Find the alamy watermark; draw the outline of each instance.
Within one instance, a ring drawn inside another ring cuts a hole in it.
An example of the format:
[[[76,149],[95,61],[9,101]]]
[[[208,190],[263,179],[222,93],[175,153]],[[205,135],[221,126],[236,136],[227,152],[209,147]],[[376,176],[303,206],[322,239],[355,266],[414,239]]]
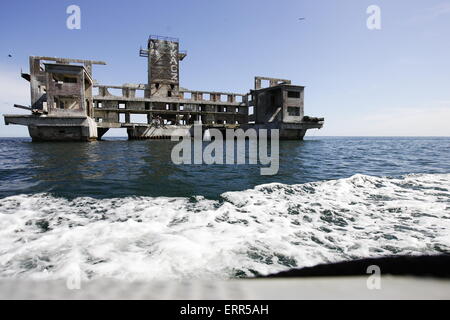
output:
[[[66,279],[66,286],[68,290],[81,290],[82,272],[80,268],[77,264],[73,264],[69,266],[69,274]]]
[[[377,5],[371,5],[367,8],[366,13],[369,15],[366,22],[367,28],[370,30],[381,30],[381,8]]]
[[[375,265],[370,265],[367,269],[366,273],[371,275],[368,278],[366,282],[367,288],[370,290],[381,290],[381,270],[379,266]]]
[[[170,140],[180,142],[173,147],[171,155],[172,162],[176,164],[214,164],[241,165],[246,164],[257,165],[259,159],[259,164],[266,167],[260,168],[260,175],[276,175],[279,170],[279,129],[273,129],[269,130],[263,129],[258,130],[250,128],[245,131],[242,129],[225,129],[225,135],[219,130],[214,128],[206,130],[204,135],[201,124],[196,124],[193,129],[194,135],[178,130],[176,130],[172,135]],[[203,147],[204,141],[209,141],[209,144]],[[248,152],[248,162],[246,160],[247,150]],[[270,152],[267,151],[270,144]],[[224,144],[225,146],[225,158],[224,155]]]
[[[66,12],[69,16],[68,16],[66,21],[66,25],[69,30],[77,30],[81,29],[81,10],[79,6],[77,5],[71,5],[67,7]]]

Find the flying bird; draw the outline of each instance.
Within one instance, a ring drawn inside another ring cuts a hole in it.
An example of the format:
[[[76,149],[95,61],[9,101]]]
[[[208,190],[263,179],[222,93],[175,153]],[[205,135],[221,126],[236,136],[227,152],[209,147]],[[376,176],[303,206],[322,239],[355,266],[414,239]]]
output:
[[[299,18],[300,21],[305,20],[307,19],[305,18]]]
[[[7,56],[11,58],[13,56],[10,54]]]

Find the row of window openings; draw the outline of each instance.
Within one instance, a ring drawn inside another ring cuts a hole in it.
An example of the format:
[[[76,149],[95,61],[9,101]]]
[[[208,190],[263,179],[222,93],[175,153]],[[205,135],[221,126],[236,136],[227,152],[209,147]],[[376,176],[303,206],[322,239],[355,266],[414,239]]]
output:
[[[111,95],[120,97],[124,96],[123,94],[123,90],[118,88],[107,88],[107,92]],[[143,89],[134,89],[135,91],[134,97],[139,98],[144,98],[145,96],[145,90]],[[92,93],[93,96],[97,96],[100,95],[98,87],[94,87]]]
[[[300,94],[302,94],[298,91],[288,91],[288,95],[287,93],[288,98],[298,98],[296,99],[300,98]]]
[[[108,91],[111,95],[116,96],[123,96],[123,94],[122,89],[110,88],[108,88]],[[135,97],[140,98],[144,98],[145,94],[144,90],[140,89],[136,89],[135,92]],[[182,98],[186,100],[191,100],[192,98],[192,93],[190,92],[183,92],[183,94]],[[211,99],[211,95],[204,93],[206,94],[202,94],[202,100],[208,101]],[[228,95],[221,95],[219,101],[222,102],[228,102]],[[235,96],[235,102],[240,103],[244,102],[243,101],[243,97],[241,96]],[[99,95],[99,91],[98,88],[94,88],[93,96],[94,95],[95,96]],[[173,97],[173,92],[174,91],[170,90],[166,93],[168,97]]]
[[[130,115],[130,120],[129,118],[130,123],[147,123],[147,120],[148,121],[146,116],[142,117],[144,115]],[[233,122],[233,121],[219,120],[215,121],[211,121],[212,124],[232,124]],[[119,114],[119,123],[126,123],[126,118],[125,114]],[[170,120],[165,119],[161,119],[163,120],[163,124],[167,124],[169,125],[174,124],[174,122]],[[104,122],[103,118],[98,117],[97,119],[96,117],[96,121],[100,123]],[[180,119],[179,122],[181,124],[187,124],[186,120]],[[239,124],[239,121],[234,121],[234,123],[235,124]]]
[[[299,99],[301,96],[301,92],[297,91],[288,91],[287,95],[289,99],[290,98],[294,98]],[[122,96],[122,89],[116,89],[108,88],[108,92],[113,95],[118,96]],[[192,99],[192,92],[183,92],[183,99],[188,100]],[[211,100],[211,94],[204,93],[202,96],[202,100],[208,101]],[[144,90],[136,90],[135,97],[144,97]],[[72,83],[76,83],[77,79],[75,78],[65,78],[63,82]],[[228,95],[220,95],[220,102],[228,102]],[[239,103],[243,102],[243,96],[235,96],[235,101]],[[172,91],[168,90],[168,97],[173,97]],[[93,96],[98,95],[98,88],[94,88],[95,91]],[[253,100],[251,95],[248,96],[248,102]]]
[[[201,94],[201,100],[210,101],[211,99],[211,94],[203,93],[205,94]],[[183,95],[183,99],[187,100],[191,100],[192,98],[192,93],[190,92],[184,92]],[[229,102],[229,96],[227,95],[220,95],[219,101],[222,102]],[[243,97],[241,96],[235,96],[235,102],[240,103],[244,102],[243,101]]]
[[[288,97],[289,98],[293,98],[298,99],[302,96],[301,95],[299,91],[288,91],[287,95]],[[274,105],[276,100],[275,94],[270,96],[270,101],[272,105]]]
[[[301,96],[301,92],[297,91],[288,91],[287,95],[289,99],[290,98],[294,98],[299,99]],[[275,95],[271,95],[270,97],[270,101],[272,105],[274,105],[276,100]],[[253,97],[252,95],[248,95],[248,102],[253,101]]]
[[[190,100],[192,99],[192,93],[190,92],[183,92],[183,99]],[[205,94],[201,94],[201,99],[204,100],[211,100],[211,94],[203,93]],[[220,95],[219,101],[224,102],[228,102],[229,96],[227,95]],[[168,97],[172,97],[172,92],[175,88],[174,85],[170,85],[170,89],[167,94]],[[243,100],[242,96],[235,96],[236,103],[237,102],[243,102]],[[155,85],[156,90],[158,90],[160,86],[157,82]]]
[[[281,80],[275,81],[274,85],[272,85],[271,80],[265,79],[259,79],[259,86],[261,89],[265,89],[271,87],[285,83],[286,83],[285,81]],[[274,78],[273,80],[275,80]]]
[[[290,116],[300,116],[300,108],[298,107],[288,107],[287,109],[289,117]]]
[[[233,112],[227,110],[227,107],[218,107],[218,111],[216,112]],[[126,109],[126,105],[125,103],[121,103],[118,105],[118,109]],[[168,110],[174,110],[176,109],[171,109],[170,104],[166,104],[165,109]],[[179,107],[179,111],[183,111],[185,110],[184,105],[180,105]],[[150,105],[146,103],[145,106],[145,110],[150,110]],[[102,103],[98,103],[97,106],[97,108],[103,108],[103,107]],[[198,111],[204,111],[204,108],[201,106],[199,106]],[[239,112],[239,108],[237,107],[235,107],[235,112],[237,113]],[[228,109],[232,110],[231,108]]]
[[[65,99],[63,100],[55,99],[55,101],[53,101],[52,108],[55,109],[77,109],[79,108],[79,104],[78,100]],[[48,110],[48,102],[44,101],[43,104],[43,108],[44,110]],[[88,105],[89,105],[87,101],[86,103]]]
[[[68,83],[77,83],[78,81],[76,77],[68,77],[64,76],[61,81],[61,79],[59,79],[55,78],[57,77],[53,77],[53,81],[59,84]]]

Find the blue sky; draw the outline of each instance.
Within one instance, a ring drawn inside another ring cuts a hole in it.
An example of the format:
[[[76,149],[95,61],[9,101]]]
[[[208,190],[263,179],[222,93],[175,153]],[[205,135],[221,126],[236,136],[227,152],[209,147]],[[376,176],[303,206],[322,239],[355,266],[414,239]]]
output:
[[[147,61],[138,55],[139,46],[145,46],[148,35],[155,34],[179,37],[181,49],[188,50],[188,56],[181,64],[181,86],[191,89],[247,92],[253,85],[253,76],[260,75],[291,79],[296,84],[307,86],[305,108],[308,115],[326,117],[325,129],[312,131],[308,135],[387,135],[404,136],[413,135],[450,136],[450,0],[370,0],[327,0],[265,1],[259,0],[217,1],[213,0],[171,1],[80,1],[31,1],[17,0],[0,2],[0,30],[1,39],[0,62],[0,113],[22,113],[11,105],[15,103],[29,104],[29,84],[19,77],[20,69],[28,70],[28,55],[43,55],[104,60],[108,65],[94,67],[94,78],[104,84],[146,83]],[[66,29],[66,9],[71,3],[81,7],[81,30]],[[367,7],[374,4],[381,8],[382,30],[370,30],[366,27]],[[0,136],[28,136],[26,127],[4,126],[1,119]]]

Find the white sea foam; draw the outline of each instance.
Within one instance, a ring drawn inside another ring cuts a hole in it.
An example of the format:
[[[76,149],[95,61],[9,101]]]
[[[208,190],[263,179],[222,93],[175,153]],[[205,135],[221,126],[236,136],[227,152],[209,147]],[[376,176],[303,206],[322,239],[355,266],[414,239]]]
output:
[[[450,251],[450,174],[408,175],[400,179],[356,175],[351,178],[298,185],[268,184],[259,186],[251,190],[224,193],[221,201],[208,200],[201,197],[191,198],[141,197],[104,199],[80,198],[69,200],[44,194],[11,196],[0,200],[0,277],[14,277],[40,279],[59,279],[68,277],[78,271],[84,280],[105,277],[131,280],[217,278],[273,273],[291,268],[358,258],[402,254],[431,254]]]

